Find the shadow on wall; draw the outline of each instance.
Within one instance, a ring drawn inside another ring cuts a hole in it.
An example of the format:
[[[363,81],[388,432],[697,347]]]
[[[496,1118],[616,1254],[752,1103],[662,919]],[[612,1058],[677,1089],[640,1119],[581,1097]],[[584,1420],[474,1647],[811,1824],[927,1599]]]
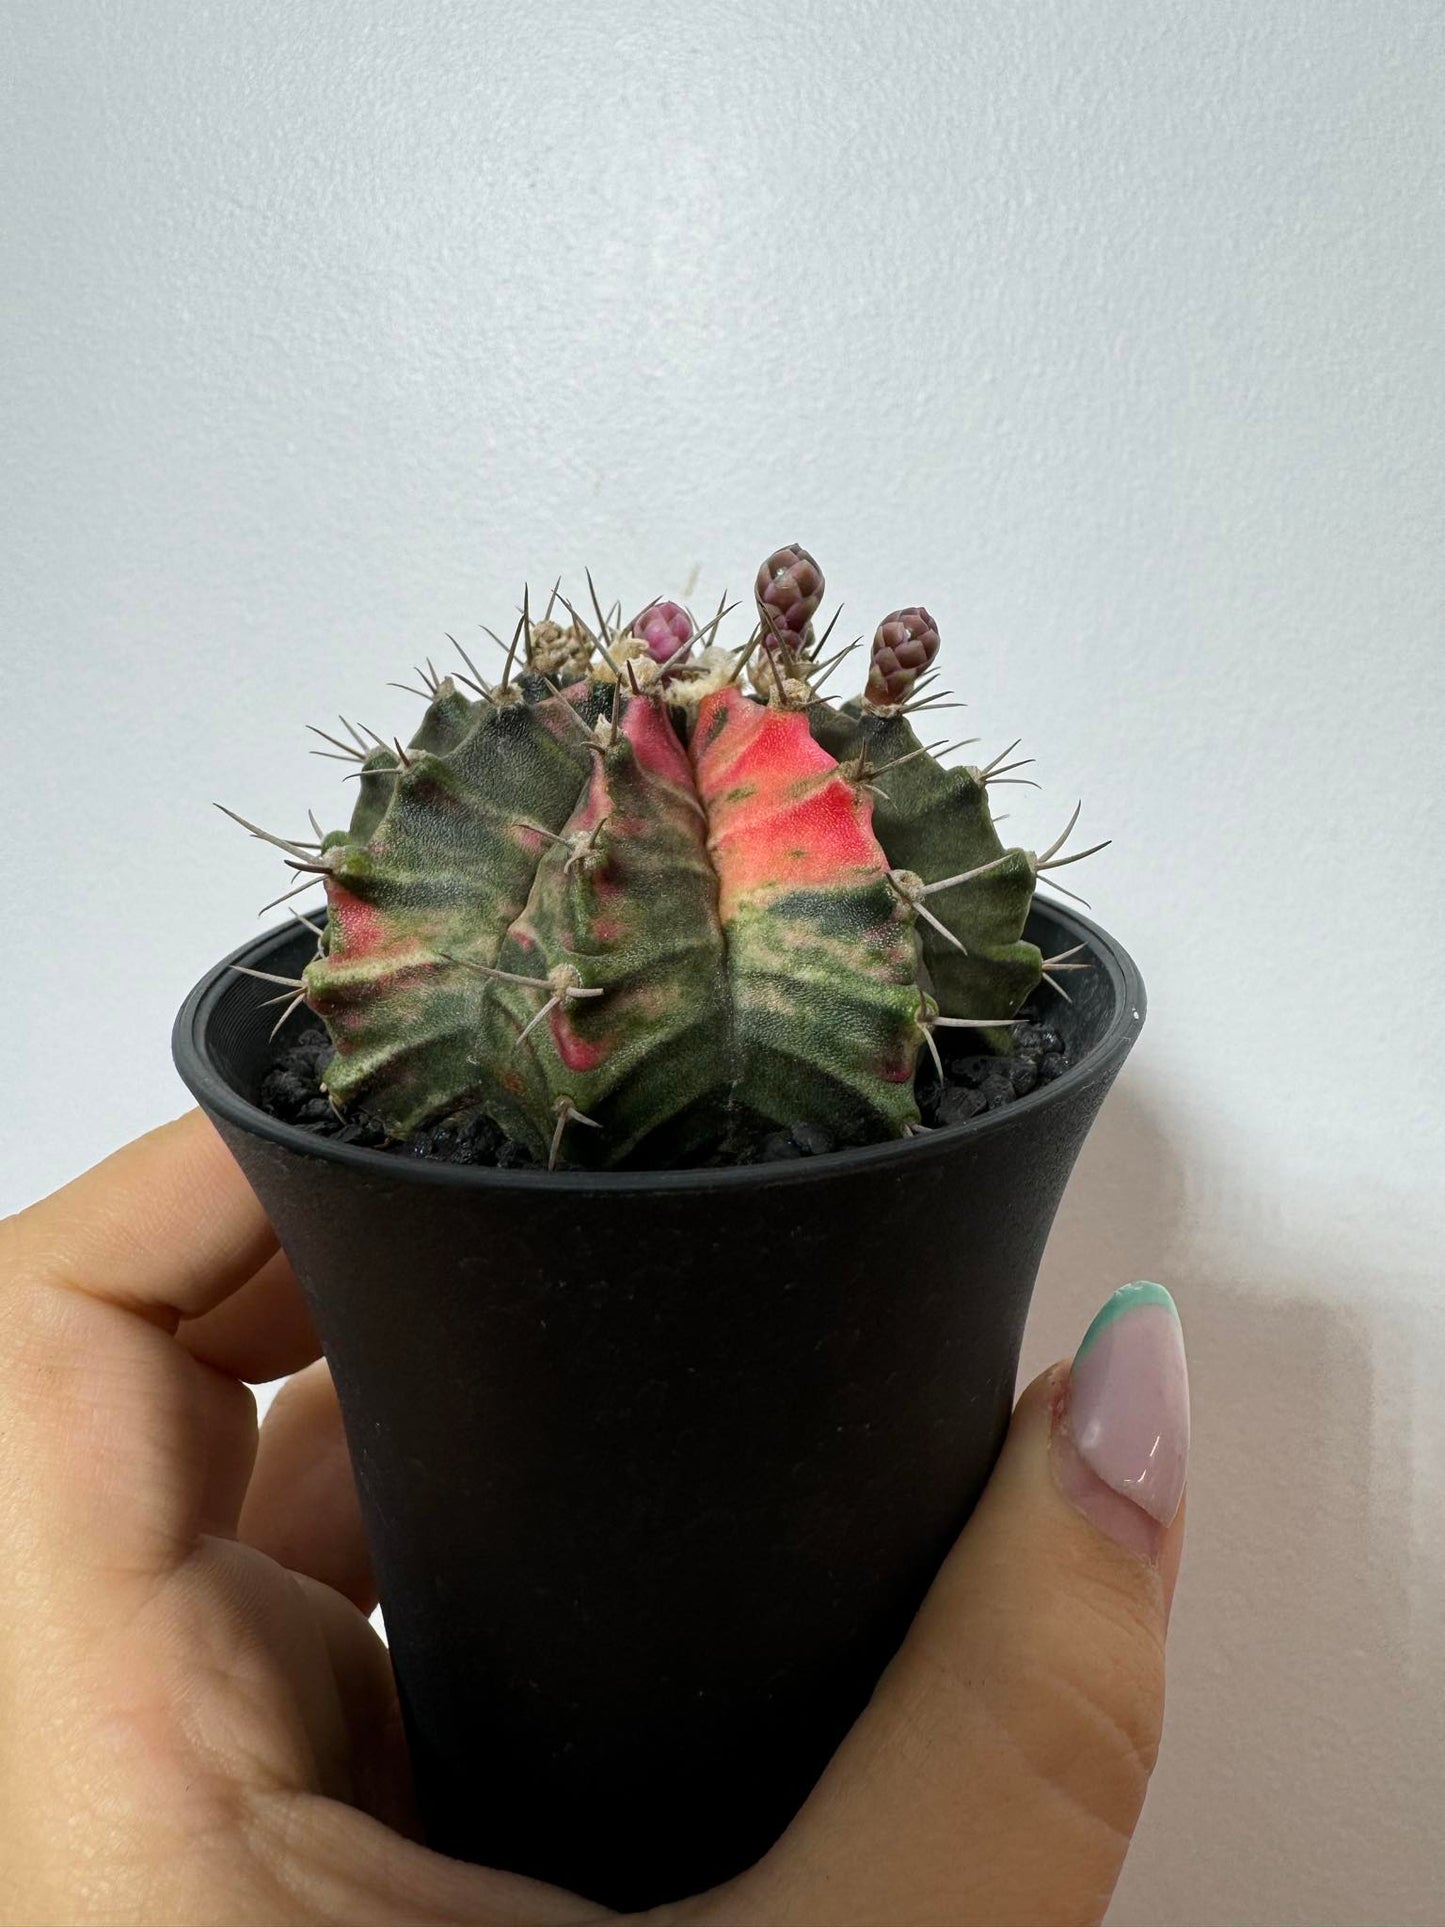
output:
[[[1233,1927],[1440,1923],[1442,1864],[1439,1794],[1445,1773],[1445,1582],[1434,1530],[1417,1530],[1418,1466],[1439,1423],[1430,1387],[1412,1400],[1413,1338],[1385,1277],[1373,1281],[1351,1252],[1330,1247],[1328,1212],[1312,1223],[1294,1202],[1261,1195],[1269,1174],[1226,1172],[1211,1148],[1187,1149],[1137,1074],[1115,1089],[1082,1156],[1047,1253],[1023,1355],[1025,1379],[1072,1349],[1107,1291],[1130,1278],[1157,1277],[1176,1293],[1186,1329],[1194,1406],[1188,1549],[1171,1635],[1167,1741],[1135,1849],[1109,1918],[1112,1927]],[[1438,1497],[1421,1490],[1418,1505],[1438,1515]]]

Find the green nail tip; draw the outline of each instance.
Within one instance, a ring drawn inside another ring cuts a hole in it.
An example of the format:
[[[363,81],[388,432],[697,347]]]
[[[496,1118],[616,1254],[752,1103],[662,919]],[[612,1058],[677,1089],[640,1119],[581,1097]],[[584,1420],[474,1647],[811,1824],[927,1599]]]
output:
[[[1166,1309],[1178,1320],[1177,1308],[1169,1291],[1157,1283],[1141,1281],[1120,1287],[1099,1311],[1086,1332],[1075,1356],[1075,1364],[1085,1354],[1101,1333],[1128,1312],[1150,1305],[1157,1305]]]

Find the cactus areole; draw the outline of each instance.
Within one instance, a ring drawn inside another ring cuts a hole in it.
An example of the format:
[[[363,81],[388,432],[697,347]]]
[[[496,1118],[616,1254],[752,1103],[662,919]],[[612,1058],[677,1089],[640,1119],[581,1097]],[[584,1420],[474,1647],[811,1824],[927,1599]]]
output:
[[[740,648],[716,640],[725,608],[701,630],[678,604],[655,599],[626,625],[594,598],[591,624],[555,591],[543,616],[524,611],[492,683],[458,644],[465,672],[421,671],[427,713],[406,747],[350,730],[320,753],[354,761],[358,791],[349,826],[307,844],[274,837],[295,870],[324,883],[328,914],[301,980],[282,984],[283,1019],[304,1003],[322,1019],[335,1046],[325,1085],[338,1111],[365,1110],[399,1138],[438,1120],[480,1109],[541,1161],[598,1167],[660,1168],[727,1160],[761,1132],[802,1122],[822,1126],[839,1145],[875,1142],[921,1129],[913,1085],[921,1054],[962,1029],[1003,1050],[1017,1011],[1043,979],[1077,964],[1044,956],[1023,934],[1038,874],[1076,858],[1003,845],[988,794],[1018,764],[946,765],[920,733],[949,699],[926,681],[940,645],[928,611],[903,607],[877,625],[859,698],[837,704],[822,690],[856,645],[831,656],[812,624],[823,594],[822,570],[803,549],[781,548],[757,572],[755,630]]]

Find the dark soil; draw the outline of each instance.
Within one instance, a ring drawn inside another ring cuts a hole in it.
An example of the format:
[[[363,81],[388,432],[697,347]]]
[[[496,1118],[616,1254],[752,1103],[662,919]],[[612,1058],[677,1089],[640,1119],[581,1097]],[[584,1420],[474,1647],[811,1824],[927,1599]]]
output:
[[[260,1105],[268,1114],[318,1136],[407,1156],[507,1169],[533,1167],[535,1159],[478,1112],[428,1127],[403,1140],[390,1140],[378,1120],[358,1112],[339,1117],[320,1085],[333,1050],[324,1030],[311,1026],[282,1049],[261,1084]],[[1047,1017],[1025,1008],[1025,1021],[1015,1029],[1012,1054],[945,1054],[942,1083],[929,1053],[924,1053],[917,1081],[917,1101],[925,1126],[953,1125],[1005,1107],[1057,1076],[1071,1064],[1065,1038]],[[747,1155],[730,1161],[737,1163],[770,1163],[814,1156],[838,1148],[826,1130],[801,1121],[761,1136]]]

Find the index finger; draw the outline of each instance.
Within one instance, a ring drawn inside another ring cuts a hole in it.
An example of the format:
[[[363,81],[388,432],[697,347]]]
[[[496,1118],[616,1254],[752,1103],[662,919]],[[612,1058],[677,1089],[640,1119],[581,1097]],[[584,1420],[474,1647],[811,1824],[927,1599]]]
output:
[[[11,1258],[20,1273],[39,1283],[77,1292],[143,1316],[167,1330],[210,1311],[254,1275],[278,1247],[276,1237],[251,1189],[209,1121],[198,1111],[192,1111],[129,1144],[11,1221]]]

